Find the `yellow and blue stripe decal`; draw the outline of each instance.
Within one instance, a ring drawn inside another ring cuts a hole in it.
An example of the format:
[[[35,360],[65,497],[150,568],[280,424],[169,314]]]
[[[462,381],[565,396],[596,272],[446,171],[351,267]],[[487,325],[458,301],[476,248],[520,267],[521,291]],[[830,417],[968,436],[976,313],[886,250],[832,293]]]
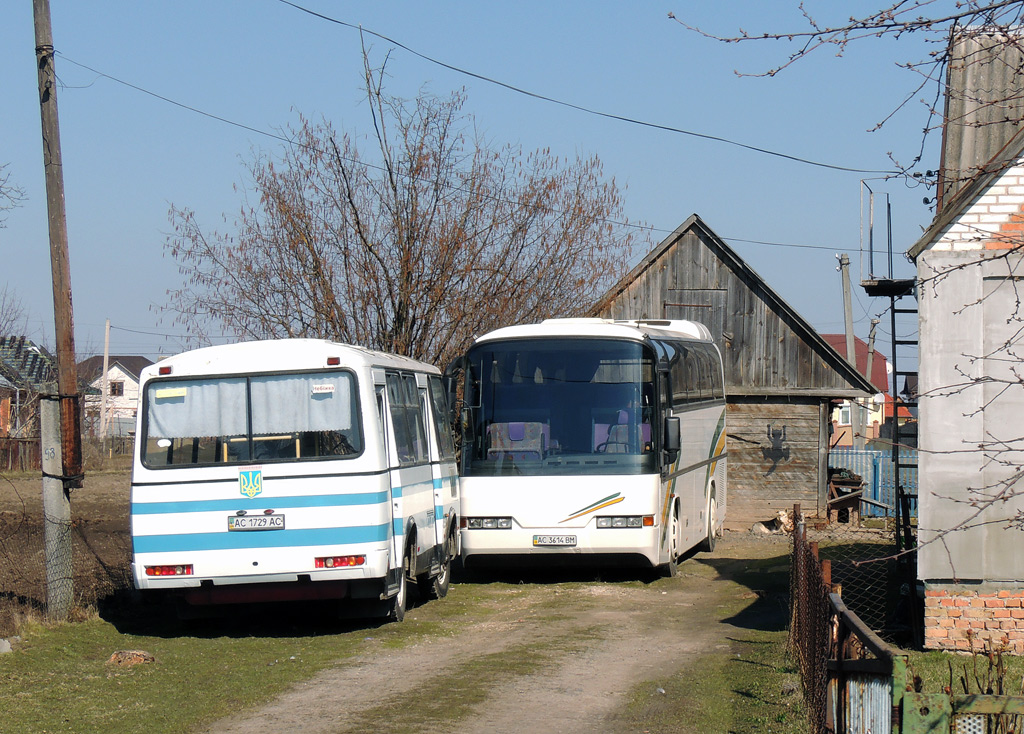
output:
[[[621,492],[616,493],[604,498],[570,514],[569,516],[562,520],[559,524],[564,523],[588,514],[623,501],[624,497],[621,496]]]
[[[290,547],[340,545],[386,541],[388,537],[388,524],[383,525],[302,529],[252,533],[229,533],[225,532],[134,536],[133,541],[135,553],[176,552]]]
[[[721,456],[724,453],[726,442],[725,421],[726,415],[725,409],[723,411],[718,422],[713,440],[711,453],[708,458],[714,460],[709,464],[705,482],[705,498],[707,498],[708,489],[710,482],[710,478],[714,473]]]

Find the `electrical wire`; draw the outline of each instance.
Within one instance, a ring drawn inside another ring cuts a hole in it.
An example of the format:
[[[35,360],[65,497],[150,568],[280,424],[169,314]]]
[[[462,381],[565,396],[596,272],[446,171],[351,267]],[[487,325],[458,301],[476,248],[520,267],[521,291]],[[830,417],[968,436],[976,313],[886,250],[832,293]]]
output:
[[[392,44],[423,60],[454,72],[507,89],[518,94],[592,115],[653,129],[719,142],[763,154],[817,167],[845,172],[879,174],[895,176],[905,174],[905,171],[869,169],[861,169],[820,162],[744,143],[719,136],[687,130],[666,125],[644,121],[617,114],[597,110],[530,91],[496,79],[449,64],[422,53],[392,38],[359,25],[340,20],[306,8],[288,0],[277,0],[283,4],[322,20],[368,34]]]
[[[71,58],[59,52],[55,52],[63,60],[111,81],[179,108],[219,122],[294,146],[311,150],[319,150],[314,147],[304,143],[211,113],[191,105],[186,104],[114,76]],[[726,241],[777,247],[789,247],[803,249],[813,249],[834,252],[835,248],[825,246],[772,242],[739,238],[721,237]],[[639,231],[664,235],[671,235],[676,229],[663,228],[642,224],[638,224],[617,220],[602,218],[601,222]],[[385,171],[384,167],[349,157],[340,156],[342,160],[378,171]]]

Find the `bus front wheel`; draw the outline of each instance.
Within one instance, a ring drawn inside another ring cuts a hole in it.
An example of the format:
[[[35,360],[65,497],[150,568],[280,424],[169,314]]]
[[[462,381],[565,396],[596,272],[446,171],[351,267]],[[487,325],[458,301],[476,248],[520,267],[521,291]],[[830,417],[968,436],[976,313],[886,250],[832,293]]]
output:
[[[707,522],[707,531],[705,539],[701,543],[699,549],[705,552],[712,552],[715,550],[717,534],[717,502],[713,491],[708,505]]]
[[[679,522],[677,505],[673,505],[668,531],[669,535],[669,558],[668,562],[660,567],[661,574],[665,577],[671,578],[675,576],[678,570],[679,544]]]

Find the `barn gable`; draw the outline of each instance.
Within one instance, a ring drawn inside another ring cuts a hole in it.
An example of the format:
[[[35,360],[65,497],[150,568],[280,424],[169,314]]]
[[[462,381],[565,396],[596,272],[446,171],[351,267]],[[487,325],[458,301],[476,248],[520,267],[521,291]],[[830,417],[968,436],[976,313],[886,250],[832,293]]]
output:
[[[723,357],[728,405],[729,501],[727,525],[735,527],[770,519],[798,502],[807,514],[826,515],[827,462],[832,399],[863,397],[877,391],[853,368],[745,262],[694,213],[592,307],[592,315],[616,319],[650,318],[692,319],[709,327]]]

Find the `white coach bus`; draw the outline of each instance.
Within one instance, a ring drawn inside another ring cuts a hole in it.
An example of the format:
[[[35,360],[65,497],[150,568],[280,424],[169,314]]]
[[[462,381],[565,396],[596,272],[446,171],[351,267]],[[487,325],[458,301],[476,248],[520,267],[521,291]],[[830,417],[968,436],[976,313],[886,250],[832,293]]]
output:
[[[292,339],[210,347],[180,354],[146,368],[142,373],[131,495],[132,569],[135,586],[144,593],[163,589],[188,606],[266,601],[340,599],[348,613],[387,616],[399,622],[405,615],[408,580],[415,580],[422,595],[440,597],[447,593],[451,560],[458,552],[459,485],[444,389],[437,368],[409,359],[324,340]]]
[[[469,567],[478,562],[557,564],[571,559],[592,564],[640,565],[674,575],[679,558],[693,548],[713,550],[724,519],[727,501],[724,378],[721,356],[704,325],[685,321],[612,321],[597,319],[552,319],[541,323],[502,328],[479,338],[449,372],[464,372],[464,408],[462,414],[461,494],[462,560]]]

